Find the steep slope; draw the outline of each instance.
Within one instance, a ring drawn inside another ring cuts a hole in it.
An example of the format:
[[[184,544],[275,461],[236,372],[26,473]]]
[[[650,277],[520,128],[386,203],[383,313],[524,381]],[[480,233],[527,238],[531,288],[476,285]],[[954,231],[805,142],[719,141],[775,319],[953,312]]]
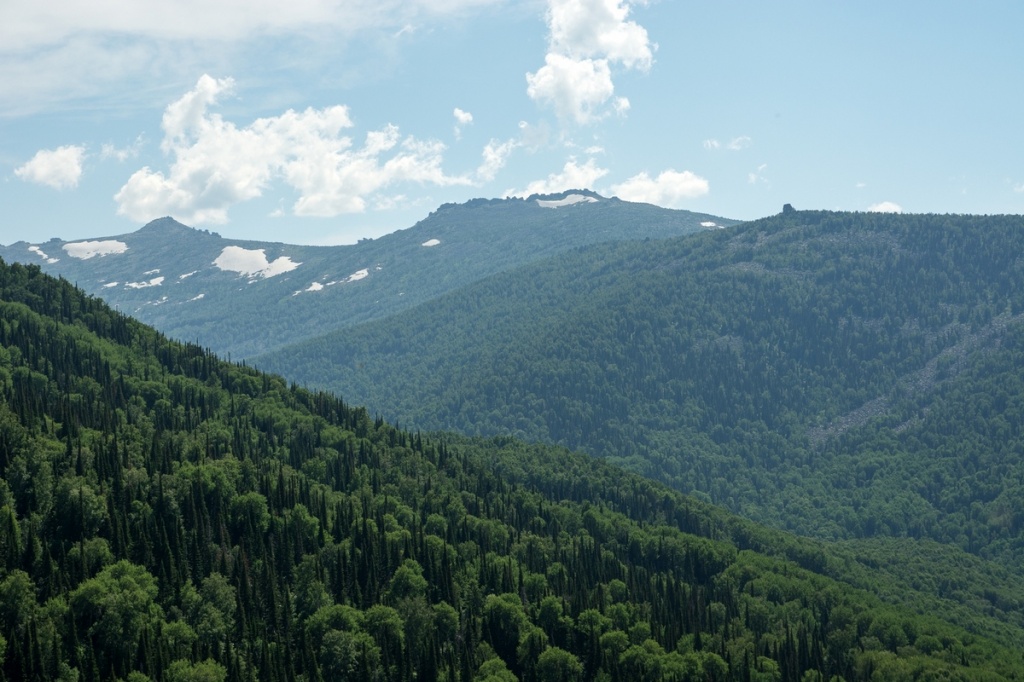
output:
[[[226,363],[199,347],[173,342],[33,268],[0,264],[0,643],[4,674],[11,679],[255,680],[332,679],[434,680],[515,679],[778,679],[1021,679],[1022,654],[949,625],[938,612],[921,617],[821,574],[842,571],[841,562],[820,545],[763,529],[592,459],[512,441],[429,440],[387,425],[329,395],[288,387],[282,379]]]
[[[715,217],[604,198],[589,192],[571,192],[525,199],[475,200],[462,205],[446,204],[412,228],[350,246],[318,247],[221,239],[217,234],[188,228],[168,218],[158,220],[131,234],[69,243],[55,239],[42,244],[21,243],[0,248],[0,256],[9,261],[39,264],[46,272],[62,276],[175,338],[197,342],[238,359],[365,321],[387,316],[492,274],[535,261],[579,245],[610,241],[669,237],[736,222]]]
[[[1024,530],[1019,503],[1024,466],[1019,431],[1024,390],[1017,375],[1024,336],[1024,224],[1020,217],[918,216],[793,212],[723,231],[656,243],[607,245],[580,250],[492,279],[405,314],[256,359],[258,364],[311,386],[327,387],[410,426],[485,435],[498,433],[578,447],[712,500],[760,521],[808,535],[831,538],[902,536],[929,538],[1017,567],[1024,558]]]

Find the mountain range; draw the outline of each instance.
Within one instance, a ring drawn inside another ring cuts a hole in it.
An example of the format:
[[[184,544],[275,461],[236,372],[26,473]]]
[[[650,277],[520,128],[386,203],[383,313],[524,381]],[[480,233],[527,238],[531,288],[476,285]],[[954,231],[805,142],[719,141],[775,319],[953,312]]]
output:
[[[1019,625],[943,607],[926,591],[905,587],[913,607],[892,596],[905,588],[832,546],[770,530],[590,457],[508,439],[430,438],[397,428],[333,397],[221,359],[200,346],[173,341],[33,266],[0,264],[0,660],[8,679],[285,681],[338,679],[421,680],[851,680],[890,679],[1015,680],[1024,674]]]
[[[35,263],[49,273],[63,277],[118,308],[176,338],[198,342],[238,360],[362,322],[385,317],[493,274],[584,245],[609,241],[664,238],[736,224],[724,218],[608,199],[583,189],[551,195],[534,195],[525,199],[480,200],[443,205],[413,227],[353,245],[321,247],[224,239],[215,233],[186,227],[170,218],[155,220],[134,233],[73,241],[54,239],[38,244],[21,242],[0,248],[0,256],[9,262]]]
[[[773,526],[824,539],[903,537],[932,539],[1013,567],[1024,561],[1023,462],[1024,389],[1019,374],[1024,333],[1024,234],[1019,216],[907,216],[794,211],[724,230],[659,241],[595,245],[489,278],[406,312],[255,358],[254,363],[312,387],[329,389],[411,428],[451,430],[485,436],[500,434],[584,450]]]
[[[882,679],[1017,679],[1024,670],[1024,514],[1024,446],[1019,425],[1024,423],[1024,227],[1019,216],[921,216],[792,211],[745,224],[572,192],[527,200],[480,200],[441,208],[412,229],[348,247],[308,247],[232,241],[164,219],[122,237],[12,245],[1,252],[34,264],[0,268],[0,539],[0,622],[6,676],[184,679],[298,679],[378,673],[385,679]],[[100,596],[129,586],[149,615],[117,639]],[[166,314],[158,334],[43,274],[52,271],[131,313]],[[423,633],[446,622],[445,604],[460,614],[455,648]],[[288,380],[217,360],[213,346]],[[437,282],[439,253],[465,266]],[[549,567],[553,560],[577,579],[568,583]],[[677,604],[683,622],[654,605]],[[24,585],[38,584],[31,605]]]

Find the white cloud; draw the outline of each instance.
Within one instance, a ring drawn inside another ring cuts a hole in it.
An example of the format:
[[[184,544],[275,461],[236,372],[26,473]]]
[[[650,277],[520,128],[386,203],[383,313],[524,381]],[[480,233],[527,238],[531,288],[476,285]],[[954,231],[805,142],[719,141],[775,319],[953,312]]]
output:
[[[230,206],[259,197],[272,183],[283,182],[300,194],[292,207],[295,215],[331,217],[344,213],[363,212],[376,193],[396,183],[409,182],[440,185],[469,184],[468,178],[446,176],[441,167],[444,144],[402,136],[394,124],[366,134],[362,147],[355,147],[352,138],[341,133],[353,126],[347,107],[339,105],[297,112],[291,109],[278,116],[258,119],[241,128],[208,110],[235,86],[232,79],[216,79],[204,74],[194,89],[165,108],[162,124],[165,136],[160,147],[174,159],[167,174],[145,167],[134,173],[116,195],[118,213],[141,223],[167,214],[189,224],[226,223]]]
[[[739,151],[747,148],[752,145],[752,139],[748,136],[742,135],[734,138],[724,144],[724,149],[730,151]],[[710,150],[718,150],[723,148],[723,144],[718,139],[710,138],[703,141],[703,148]]]
[[[15,175],[23,180],[48,186],[60,190],[77,187],[83,171],[82,165],[86,151],[84,146],[72,145],[65,145],[52,150],[40,150],[27,162],[13,171]]]
[[[127,147],[119,148],[109,143],[104,143],[101,147],[100,156],[101,160],[114,159],[120,162],[124,162],[132,158],[137,157],[143,144],[143,136],[139,135],[132,144]]]
[[[1024,193],[1024,183],[1019,183],[1021,184],[1018,184],[1013,187],[1013,191],[1016,193]]]
[[[757,167],[756,171],[748,173],[748,184],[768,184],[769,182],[767,178],[763,174],[766,168],[768,167],[767,164],[761,164]]]
[[[727,145],[727,149],[731,151],[737,151],[748,148],[752,143],[752,139],[748,136],[740,136],[732,139]]]
[[[528,196],[534,194],[551,194],[560,192],[570,189],[592,189],[597,180],[608,174],[608,170],[597,166],[595,160],[591,158],[583,165],[578,164],[575,159],[569,159],[560,173],[552,173],[545,179],[529,183],[525,189],[519,191],[510,190],[505,193],[509,196]]]
[[[488,182],[494,179],[499,171],[504,167],[513,150],[521,145],[519,141],[511,139],[504,142],[493,140],[489,141],[482,152],[483,160],[476,172],[477,178],[483,182]]]
[[[706,195],[709,191],[709,184],[707,180],[689,171],[678,172],[671,169],[661,172],[656,178],[652,178],[644,171],[611,188],[613,193],[623,200],[654,204],[659,206],[677,208],[687,200]]]
[[[903,209],[900,205],[890,201],[884,201],[872,205],[868,207],[867,211],[871,212],[892,213],[902,213]]]
[[[649,69],[653,59],[652,48],[645,29],[632,21],[627,21],[630,5],[619,0],[549,0],[547,19],[550,31],[550,51],[578,58],[589,58],[596,57],[623,64],[626,68]]]
[[[583,125],[601,117],[600,108],[612,97],[614,90],[610,69],[606,60],[583,59],[579,60],[555,53],[548,53],[545,65],[535,73],[527,73],[528,94],[533,100],[552,105],[560,119]]]
[[[462,129],[463,127],[472,123],[473,121],[473,117],[471,113],[456,107],[453,112],[453,115],[456,121],[454,128],[454,135],[457,140],[461,139]]]
[[[646,30],[635,22],[627,20],[631,4],[618,0],[549,0],[546,17],[550,33],[545,63],[536,73],[526,73],[528,96],[543,105],[551,106],[562,121],[584,125],[600,119],[606,114],[605,107],[615,94],[610,65],[620,65],[627,69],[648,70],[652,64],[654,46],[650,43]],[[611,102],[614,112],[623,115],[629,110],[629,100],[620,96]]]
[[[178,0],[162,3],[133,0],[99,0],[87,3],[52,0],[5,0],[0,3],[0,73],[4,73],[4,88],[0,89],[0,112],[26,114],[53,104],[84,97],[104,96],[104,103],[149,96],[152,81],[175,82],[213,64],[223,64],[243,53],[263,50],[276,39],[300,39],[307,52],[337,50],[339,46],[375,34],[392,38],[395,32],[508,2],[502,0],[299,0],[283,3],[273,0]],[[126,80],[141,87],[125,89]]]
[[[200,41],[237,41],[260,35],[307,31],[312,27],[326,25],[343,36],[374,28],[399,29],[436,16],[450,15],[497,3],[493,0],[386,0],[343,2],[332,0],[293,0],[285,4],[274,0],[222,0],[214,4],[201,0],[179,0],[170,3],[138,2],[134,0],[100,0],[89,4],[58,2],[51,0],[6,0],[0,7],[0,43],[12,50],[32,49],[56,44],[76,34],[137,35],[154,39]]]
[[[289,272],[299,267],[302,263],[296,263],[286,256],[279,257],[272,262],[268,261],[264,249],[250,250],[235,246],[229,246],[224,248],[213,264],[221,270],[235,272],[246,276],[267,278]]]

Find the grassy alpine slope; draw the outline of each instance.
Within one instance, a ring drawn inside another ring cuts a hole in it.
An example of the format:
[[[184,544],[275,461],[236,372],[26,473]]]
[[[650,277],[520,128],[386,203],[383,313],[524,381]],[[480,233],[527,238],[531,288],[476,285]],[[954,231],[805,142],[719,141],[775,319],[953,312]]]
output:
[[[0,265],[0,620],[4,675],[12,679],[296,680],[335,679],[632,679],[785,680],[886,678],[1019,679],[1024,668],[1021,652],[951,625],[940,612],[921,615],[827,576],[837,560],[820,544],[769,531],[596,460],[554,449],[505,440],[428,439],[390,426],[330,395],[299,389],[274,376],[221,361],[203,348],[174,342],[33,268]]]

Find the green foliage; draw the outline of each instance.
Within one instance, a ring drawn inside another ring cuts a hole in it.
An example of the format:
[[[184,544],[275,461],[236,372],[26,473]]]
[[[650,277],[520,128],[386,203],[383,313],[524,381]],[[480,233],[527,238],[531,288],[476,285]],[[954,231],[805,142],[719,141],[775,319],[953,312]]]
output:
[[[871,585],[862,568],[844,573],[841,557],[821,545],[760,527],[612,466],[568,451],[505,439],[430,438],[398,429],[335,397],[290,386],[280,378],[221,361],[202,348],[173,342],[32,268],[0,265],[0,474],[0,513],[0,634],[7,643],[2,665],[7,679],[323,680],[626,679],[799,680],[809,672],[851,680],[870,679],[879,670],[962,679],[1019,679],[1024,664],[1019,651],[954,626],[935,613],[925,617],[830,576]]]
[[[949,563],[966,552],[1014,569],[1024,561],[1024,456],[1024,265],[1024,232],[1020,216],[946,216],[792,212],[728,229],[657,242],[597,245],[497,276],[395,317],[308,342],[257,359],[258,364],[311,386],[333,390],[411,428],[452,430],[479,436],[503,435],[578,448],[726,507],[760,523],[821,539],[909,538],[947,544]],[[930,597],[944,599],[952,592],[934,584]]]

